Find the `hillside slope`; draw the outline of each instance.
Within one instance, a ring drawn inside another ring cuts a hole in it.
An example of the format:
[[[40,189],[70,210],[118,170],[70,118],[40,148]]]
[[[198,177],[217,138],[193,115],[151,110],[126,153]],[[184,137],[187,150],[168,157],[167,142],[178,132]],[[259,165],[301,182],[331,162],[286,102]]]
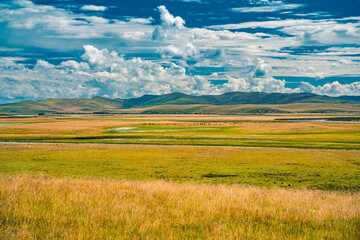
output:
[[[360,97],[344,96],[336,98],[335,97],[321,96],[309,93],[294,93],[290,94],[282,93],[273,93],[251,92],[229,92],[221,95],[213,95],[193,96],[180,93],[174,93],[162,95],[145,95],[139,98],[128,99],[124,100],[123,108],[144,107],[163,105],[182,105],[197,104],[220,105],[229,105],[252,104],[280,104],[303,103],[360,103]]]
[[[121,108],[123,104],[123,100],[119,99],[109,99],[101,97],[95,97],[91,99],[80,98],[70,99],[64,99],[60,98],[54,99],[49,99],[41,101],[27,101],[15,103],[0,105],[0,113],[26,114],[49,113],[79,112],[107,112],[116,111]]]
[[[357,105],[360,105],[360,97],[349,96],[333,97],[323,96],[307,93],[300,93],[286,94],[282,93],[238,92],[230,92],[219,95],[213,95],[193,96],[181,93],[173,93],[161,95],[145,95],[141,97],[128,99],[109,99],[101,97],[96,97],[89,99],[82,98],[68,99],[49,99],[41,101],[29,101],[0,105],[0,114],[27,114],[50,113],[118,113],[123,112],[168,113],[220,113],[224,114],[239,113],[251,113],[292,112],[292,109],[287,109],[281,108],[278,106],[289,104],[319,104],[319,108],[313,107],[312,112],[341,112],[342,108],[338,105],[349,104],[355,106],[343,110],[355,112],[359,111]],[[242,106],[234,109],[235,105]],[[338,106],[329,106],[333,104]]]

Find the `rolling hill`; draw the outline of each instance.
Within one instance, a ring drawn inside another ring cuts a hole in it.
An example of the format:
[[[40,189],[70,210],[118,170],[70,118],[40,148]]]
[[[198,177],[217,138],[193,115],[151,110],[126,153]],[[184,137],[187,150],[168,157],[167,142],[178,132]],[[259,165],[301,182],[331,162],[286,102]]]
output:
[[[161,105],[185,105],[198,104],[221,105],[257,104],[280,104],[303,103],[360,103],[360,97],[346,96],[334,98],[336,97],[321,96],[309,93],[294,93],[292,94],[276,93],[248,92],[229,92],[221,95],[213,95],[193,96],[180,93],[174,93],[162,95],[145,95],[138,98],[128,99],[124,100],[123,108],[143,107],[147,107]]]
[[[174,93],[159,95],[145,95],[139,98],[123,99],[109,99],[101,97],[96,97],[89,99],[82,98],[68,99],[51,99],[36,101],[27,101],[0,105],[0,114],[28,114],[51,113],[122,113],[126,112],[133,113],[220,113],[224,114],[249,113],[269,113],[276,112],[280,113],[293,112],[292,107],[286,107],[285,105],[301,105],[304,111],[321,112],[339,112],[343,111],[352,112],[360,112],[360,97],[350,96],[333,97],[323,96],[307,93],[295,93],[291,94],[279,93],[243,92],[231,92],[220,95],[211,95],[193,96],[182,93]]]

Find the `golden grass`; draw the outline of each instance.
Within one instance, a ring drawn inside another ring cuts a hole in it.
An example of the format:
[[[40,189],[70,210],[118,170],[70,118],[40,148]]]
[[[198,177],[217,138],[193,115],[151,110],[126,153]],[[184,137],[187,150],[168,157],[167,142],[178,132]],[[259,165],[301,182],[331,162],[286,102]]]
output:
[[[267,122],[262,120],[271,120],[275,118],[279,118],[279,116],[198,116],[191,115],[189,116],[155,116],[139,115],[137,119],[133,119],[134,115],[116,117],[112,116],[108,116],[103,118],[96,116],[92,118],[84,117],[80,119],[76,119],[40,118],[27,120],[31,124],[26,124],[23,119],[12,119],[0,118],[0,123],[24,123],[17,125],[2,126],[0,130],[0,137],[16,137],[20,136],[27,137],[59,137],[82,136],[100,136],[106,134],[107,130],[112,128],[126,126],[147,126],[150,124],[154,127],[166,128],[167,127],[188,128],[211,127],[216,129],[207,133],[197,133],[198,137],[210,136],[223,138],[226,137],[251,137],[251,134],[294,133],[334,132],[340,131],[343,136],[345,132],[354,133],[359,132],[360,124],[325,123],[307,122]],[[183,133],[167,133],[166,135],[178,136],[192,135],[192,133],[185,132]],[[221,127],[229,127],[232,129],[222,131]],[[146,133],[140,135],[149,135]]]
[[[0,180],[0,236],[5,239],[360,239],[360,193],[345,193],[307,190],[294,190],[275,188],[270,189],[255,187],[198,184],[188,183],[169,183],[161,181],[140,182],[136,181],[127,181],[35,178],[23,176],[14,177],[2,176]]]

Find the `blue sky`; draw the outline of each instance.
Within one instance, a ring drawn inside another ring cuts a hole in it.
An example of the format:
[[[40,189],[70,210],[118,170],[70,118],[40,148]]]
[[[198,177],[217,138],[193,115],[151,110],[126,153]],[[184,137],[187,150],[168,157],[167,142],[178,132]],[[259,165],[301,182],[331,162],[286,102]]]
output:
[[[327,1],[293,0],[274,1],[268,0],[134,0],[130,1],[116,0],[101,1],[97,0],[53,0],[2,0],[0,5],[0,103],[63,97],[68,98],[102,96],[112,98],[125,98],[136,97],[146,94],[161,94],[173,92],[182,92],[195,95],[206,94],[219,94],[230,91],[263,92],[311,92],[317,94],[333,96],[348,95],[360,95],[360,0]]]

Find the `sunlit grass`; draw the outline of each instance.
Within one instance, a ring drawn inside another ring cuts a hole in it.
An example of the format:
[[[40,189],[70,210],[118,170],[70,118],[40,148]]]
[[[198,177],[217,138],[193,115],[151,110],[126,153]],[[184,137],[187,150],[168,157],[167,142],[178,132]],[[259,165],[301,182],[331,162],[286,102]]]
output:
[[[169,183],[161,181],[140,182],[134,181],[55,179],[24,177],[9,177],[1,176],[0,181],[0,232],[3,239],[360,239],[360,193],[344,193],[307,190],[294,190],[274,188],[270,189],[255,187],[216,185],[185,183]]]
[[[295,149],[291,148],[255,148],[200,146],[170,146],[136,145],[90,144],[2,144],[0,148],[0,172],[4,174],[20,174],[41,175],[53,177],[101,178],[147,180],[162,179],[168,181],[214,183],[241,184],[265,186],[280,186],[290,188],[299,188],[304,187],[317,189],[358,191],[360,187],[360,150]]]

